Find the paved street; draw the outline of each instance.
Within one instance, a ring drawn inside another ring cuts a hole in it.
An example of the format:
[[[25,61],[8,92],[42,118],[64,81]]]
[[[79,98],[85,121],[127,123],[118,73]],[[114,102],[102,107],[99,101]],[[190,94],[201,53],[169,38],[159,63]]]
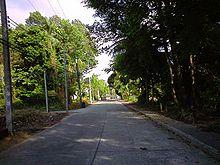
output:
[[[52,128],[46,130],[35,136],[24,143],[17,146],[7,151],[0,154],[0,165],[7,165],[70,165],[128,165],[175,164],[179,165],[188,164],[202,164],[206,165],[219,164],[213,159],[199,150],[186,144],[165,130],[155,125],[150,121],[139,116],[135,113],[129,110],[119,102],[103,102],[91,106],[83,110],[77,111],[59,124]]]

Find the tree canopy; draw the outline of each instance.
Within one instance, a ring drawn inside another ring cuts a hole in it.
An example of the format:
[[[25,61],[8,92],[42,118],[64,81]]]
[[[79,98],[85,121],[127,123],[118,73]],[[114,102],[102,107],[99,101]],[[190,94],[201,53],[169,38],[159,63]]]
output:
[[[110,84],[116,88],[119,95],[123,96],[126,92],[136,88],[139,92],[135,92],[138,99],[144,103],[155,102],[164,106],[170,105],[178,107],[180,116],[183,117],[183,112],[190,111],[196,120],[196,114],[206,111],[210,112],[219,110],[219,93],[220,89],[219,58],[220,15],[219,6],[220,8],[220,1],[216,0],[212,0],[208,1],[204,0],[164,0],[160,1],[156,0],[140,0],[136,1],[130,0],[114,0],[110,1],[100,0],[85,0],[86,5],[96,10],[96,16],[100,17],[101,23],[96,22],[93,26],[93,31],[104,41],[112,41],[113,43],[109,48],[113,54],[114,59],[111,69],[114,73],[109,80]],[[134,86],[133,88],[129,84]]]
[[[96,58],[99,54],[98,48],[91,34],[91,31],[82,23],[78,20],[71,21],[63,19],[55,15],[49,18],[42,16],[40,12],[32,12],[26,20],[26,24],[20,24],[14,28],[10,28],[9,34],[9,38],[12,60],[12,70],[13,92],[13,99],[14,103],[31,104],[39,103],[44,104],[45,95],[44,94],[44,71],[46,75],[49,93],[57,97],[59,102],[63,104],[64,102],[64,80],[65,58],[66,60],[66,66],[68,82],[68,90],[70,103],[73,95],[77,95],[79,98],[80,94],[77,84],[77,73],[76,62],[78,65],[79,77],[83,85],[84,81],[83,75],[96,66],[97,62]],[[3,77],[3,72],[1,72],[1,77]],[[2,87],[4,84],[0,83]]]

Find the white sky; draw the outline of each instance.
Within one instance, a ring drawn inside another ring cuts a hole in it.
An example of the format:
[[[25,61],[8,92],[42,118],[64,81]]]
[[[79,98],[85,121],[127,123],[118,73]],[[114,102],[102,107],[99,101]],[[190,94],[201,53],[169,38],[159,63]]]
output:
[[[94,20],[93,16],[94,12],[92,9],[89,9],[82,4],[82,0],[7,0],[6,2],[8,15],[9,17],[18,23],[24,23],[25,19],[29,17],[29,13],[35,11],[35,9],[40,12],[43,16],[45,16],[49,17],[56,14],[57,15],[63,18],[65,18],[65,17],[70,20],[78,19],[85,24],[93,24]],[[109,76],[110,75],[106,73],[102,70],[106,68],[107,68],[111,59],[107,54],[102,54],[96,59],[98,60],[98,64],[96,68],[92,70],[91,74],[92,73],[99,75],[99,78],[103,79],[106,81]],[[64,12],[64,14],[63,14],[61,9],[59,6],[58,2],[59,2]]]

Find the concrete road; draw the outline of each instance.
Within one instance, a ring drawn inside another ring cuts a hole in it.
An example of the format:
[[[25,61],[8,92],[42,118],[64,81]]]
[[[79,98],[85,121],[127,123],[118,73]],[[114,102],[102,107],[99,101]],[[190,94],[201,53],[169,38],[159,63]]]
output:
[[[194,164],[203,164],[205,165],[220,164],[216,161],[197,149],[186,144],[165,130],[156,126],[150,121],[139,116],[133,112],[129,111],[125,106],[118,102],[103,102],[74,113],[59,124],[42,132],[23,143],[7,151],[0,154],[0,165],[148,165],[173,164],[177,165]]]

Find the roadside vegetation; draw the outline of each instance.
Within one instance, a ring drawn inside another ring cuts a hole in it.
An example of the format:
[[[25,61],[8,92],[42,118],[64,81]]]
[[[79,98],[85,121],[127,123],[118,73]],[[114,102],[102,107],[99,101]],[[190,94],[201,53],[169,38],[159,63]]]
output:
[[[10,136],[5,128],[4,113],[0,113],[0,152],[7,149],[12,146],[25,140],[35,134],[45,129],[46,128],[50,127],[59,122],[65,117],[69,114],[64,112],[62,113],[58,112],[52,113],[48,113],[40,111],[35,109],[36,110],[31,109],[33,110],[16,110],[13,114],[13,136]]]
[[[71,21],[59,18],[58,16],[53,16],[49,18],[43,16],[38,12],[32,12],[26,20],[26,24],[19,24],[18,26],[9,28],[9,36],[10,50],[12,61],[13,104],[13,108],[15,109],[29,109],[27,108],[38,109],[44,111],[45,107],[45,102],[44,71],[46,74],[50,110],[63,110],[65,103],[64,88],[65,78],[64,71],[66,66],[68,81],[68,86],[69,106],[72,107],[79,102],[80,95],[83,95],[84,99],[88,101],[90,86],[91,84],[91,92],[94,99],[98,98],[97,93],[104,96],[109,92],[107,84],[102,80],[98,79],[97,75],[90,75],[91,82],[84,75],[96,66],[97,62],[96,58],[99,54],[97,46],[88,28],[78,20]],[[3,79],[4,75],[2,58],[1,57],[0,74],[1,79],[0,84],[0,103],[1,111],[4,111],[4,84]],[[78,86],[79,82],[81,86],[81,92]]]
[[[114,72],[109,78],[108,82],[111,87],[115,89],[117,94],[126,100],[136,102],[164,113],[176,119],[195,123],[197,122],[216,121],[215,126],[219,125],[220,107],[220,33],[220,1],[216,0],[199,0],[195,1],[187,0],[168,0],[164,1],[152,0],[141,0],[137,1],[125,0],[121,1],[89,0],[85,0],[85,3],[96,11],[96,15],[100,17],[102,21],[94,23],[93,30],[99,38],[99,42],[111,41],[112,45],[105,49],[113,55],[112,66],[106,70]]]
[[[0,59],[0,133],[1,135],[0,148],[6,148],[12,144],[20,141],[17,139],[24,139],[30,135],[58,122],[68,114],[58,112],[65,110],[65,69],[67,77],[68,107],[71,110],[80,108],[80,98],[87,106],[93,100],[98,100],[105,96],[110,92],[107,83],[99,79],[97,75],[90,75],[90,80],[85,76],[90,70],[96,66],[97,62],[96,58],[99,54],[98,48],[94,40],[88,27],[77,20],[72,21],[63,19],[55,15],[49,18],[42,16],[40,12],[32,12],[26,20],[25,24],[20,24],[15,26],[14,22],[9,19],[9,43],[10,48],[12,77],[13,93],[13,112],[12,116],[13,124],[13,131],[14,137],[7,137],[7,132],[5,124],[5,112],[4,89],[4,73],[3,68],[2,53]],[[49,102],[49,111],[52,113],[46,113],[45,96],[45,80],[44,75],[46,78]],[[2,44],[1,43],[0,52],[2,52]],[[7,146],[1,146],[5,144]]]
[[[50,111],[59,111],[65,109],[65,83],[67,83],[68,103],[68,109],[76,109],[80,107],[80,100],[88,105],[90,101],[99,100],[114,93],[121,97],[122,99],[133,103],[137,106],[151,110],[172,118],[190,123],[200,124],[205,129],[220,132],[220,9],[220,0],[214,0],[128,0],[113,0],[109,1],[103,0],[83,0],[87,6],[94,9],[99,20],[89,27],[76,20],[72,21],[63,19],[56,15],[49,18],[43,16],[38,12],[31,12],[25,23],[14,26],[13,21],[9,23],[9,41],[11,60],[13,94],[13,120],[14,130],[17,134],[29,132],[35,132],[41,130],[58,122],[68,114],[64,113],[45,113],[45,76],[47,84]],[[88,77],[84,76],[98,64],[96,58],[100,53],[98,49],[101,44],[106,46],[101,50],[113,55],[112,64],[105,70],[112,73],[108,80],[108,85],[95,74]],[[3,63],[1,54],[0,61],[0,129],[3,136],[5,127],[4,78]],[[111,43],[107,48],[106,43]]]

